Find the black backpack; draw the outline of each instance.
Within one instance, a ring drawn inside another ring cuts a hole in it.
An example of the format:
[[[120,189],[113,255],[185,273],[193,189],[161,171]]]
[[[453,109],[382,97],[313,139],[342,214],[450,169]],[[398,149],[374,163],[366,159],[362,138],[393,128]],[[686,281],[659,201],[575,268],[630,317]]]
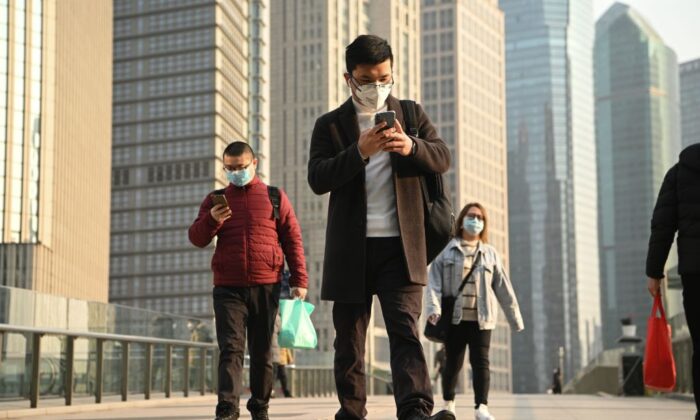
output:
[[[425,224],[425,235],[427,260],[429,264],[444,249],[454,235],[454,229],[455,217],[451,203],[445,191],[445,184],[441,173],[425,173],[420,177],[421,183],[421,188],[425,206],[424,220]],[[411,100],[400,100],[407,134],[418,138],[418,130],[416,122],[416,103]]]

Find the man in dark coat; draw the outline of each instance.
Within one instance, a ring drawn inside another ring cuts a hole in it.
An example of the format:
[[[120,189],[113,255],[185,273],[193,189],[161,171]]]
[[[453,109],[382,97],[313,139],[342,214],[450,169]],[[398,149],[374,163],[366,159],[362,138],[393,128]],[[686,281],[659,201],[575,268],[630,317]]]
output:
[[[334,301],[333,320],[336,331],[334,371],[340,407],[335,419],[363,419],[367,414],[364,363],[366,333],[371,315],[372,295],[378,296],[389,337],[394,394],[398,419],[455,419],[451,413],[443,412],[429,418],[433,405],[430,378],[418,331],[418,320],[421,310],[422,288],[427,282],[427,268],[424,225],[424,207],[419,176],[424,173],[444,173],[449,169],[450,153],[421,107],[416,107],[417,136],[409,137],[405,132],[404,118],[399,100],[389,95],[393,82],[392,71],[393,55],[387,42],[379,37],[362,35],[346,48],[346,80],[353,96],[338,108],[320,117],[317,121],[312,134],[308,170],[309,185],[316,194],[330,193],[322,290],[322,299]],[[393,128],[387,128],[385,123],[375,124],[375,114],[389,110],[395,112],[396,122]]]
[[[679,162],[668,171],[662,185],[653,214],[647,260],[648,289],[653,296],[659,293],[661,281],[664,276],[664,268],[674,237],[678,233],[677,245],[679,261],[678,269],[683,285],[683,304],[693,346],[693,378],[695,399],[697,407],[696,420],[700,420],[700,403],[698,391],[700,390],[700,304],[700,240],[700,142],[688,147],[681,153]]]

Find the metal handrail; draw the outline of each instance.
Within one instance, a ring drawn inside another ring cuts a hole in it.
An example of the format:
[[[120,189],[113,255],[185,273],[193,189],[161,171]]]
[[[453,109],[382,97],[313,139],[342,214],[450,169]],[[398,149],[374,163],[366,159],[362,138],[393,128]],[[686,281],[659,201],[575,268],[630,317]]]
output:
[[[218,355],[216,343],[195,342],[189,341],[115,334],[73,331],[59,329],[18,326],[6,324],[0,324],[0,336],[9,333],[27,334],[32,336],[32,351],[30,393],[30,407],[35,409],[38,405],[39,395],[39,381],[41,354],[41,338],[45,335],[65,336],[66,343],[65,405],[72,405],[74,364],[75,358],[75,340],[79,338],[96,339],[96,378],[95,403],[101,403],[103,390],[104,342],[118,342],[122,344],[121,395],[122,401],[126,401],[128,393],[129,362],[129,347],[131,343],[145,344],[144,395],[145,399],[149,399],[151,392],[151,375],[153,364],[153,345],[164,345],[166,350],[165,393],[166,398],[171,397],[172,379],[172,353],[173,347],[179,347],[185,349],[184,366],[185,370],[184,397],[189,396],[189,355],[190,349],[199,349],[200,374],[199,385],[201,395],[206,394],[206,359],[208,350],[212,350],[213,364],[212,378],[215,379],[217,374],[217,364],[216,359]]]
[[[161,344],[179,346],[196,347],[213,348],[217,348],[217,343],[201,342],[195,342],[191,341],[129,335],[116,334],[74,331],[59,329],[43,328],[18,326],[0,323],[0,331],[15,333],[39,333],[43,335],[58,335],[79,338],[88,338],[101,339],[107,341],[126,341],[132,343]]]

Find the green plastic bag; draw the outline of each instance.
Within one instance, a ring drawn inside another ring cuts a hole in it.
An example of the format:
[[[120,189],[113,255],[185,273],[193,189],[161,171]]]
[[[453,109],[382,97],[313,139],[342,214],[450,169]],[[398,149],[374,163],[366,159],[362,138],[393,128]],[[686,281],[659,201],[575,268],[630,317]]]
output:
[[[281,322],[278,342],[280,347],[298,349],[315,349],[317,346],[317,336],[316,331],[309,315],[314,311],[314,305],[310,303],[297,299],[290,300],[286,299],[281,299],[279,307]]]

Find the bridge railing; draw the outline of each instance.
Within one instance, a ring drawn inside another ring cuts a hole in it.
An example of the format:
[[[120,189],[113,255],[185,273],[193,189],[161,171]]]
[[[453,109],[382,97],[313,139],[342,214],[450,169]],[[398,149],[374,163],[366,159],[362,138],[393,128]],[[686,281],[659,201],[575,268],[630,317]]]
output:
[[[130,394],[143,394],[145,399],[149,399],[154,391],[163,392],[168,399],[174,390],[188,396],[191,389],[203,395],[216,389],[216,383],[218,350],[215,343],[188,341],[114,334],[72,331],[0,324],[0,400],[28,399],[32,408],[37,408],[40,398],[63,397],[67,406],[72,404],[74,395],[93,396],[96,403],[100,403],[105,395],[121,395],[121,400],[125,402]]]
[[[108,333],[86,332],[12,325],[0,323],[0,402],[28,400],[31,408],[38,407],[40,400],[63,398],[67,406],[72,405],[75,397],[94,397],[95,403],[102,403],[104,396],[119,395],[124,402],[132,395],[141,395],[148,400],[153,393],[162,393],[169,399],[175,391],[186,397],[193,391],[202,395],[216,392],[218,359],[218,348],[215,343],[189,341]],[[327,366],[291,366],[286,370],[292,394],[297,397],[320,397],[336,395],[333,367]],[[390,379],[373,374],[367,376],[367,381],[375,381],[376,394],[387,394],[392,392]],[[249,388],[249,372],[246,359],[243,374],[243,388]]]

